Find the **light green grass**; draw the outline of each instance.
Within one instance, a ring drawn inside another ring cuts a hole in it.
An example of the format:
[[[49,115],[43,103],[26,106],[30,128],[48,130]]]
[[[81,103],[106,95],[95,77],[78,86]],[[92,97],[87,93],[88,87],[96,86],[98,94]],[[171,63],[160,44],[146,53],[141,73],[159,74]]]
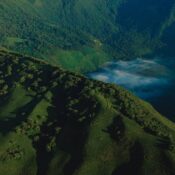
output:
[[[50,62],[58,64],[62,67],[68,70],[80,72],[86,72],[91,71],[97,69],[97,67],[101,65],[107,61],[110,60],[110,56],[105,53],[102,49],[96,49],[88,47],[81,48],[83,49],[81,50],[60,50],[62,49],[56,50],[56,51],[51,58]]]
[[[5,45],[12,47],[19,43],[23,43],[25,40],[20,38],[14,37],[7,37],[5,43]]]

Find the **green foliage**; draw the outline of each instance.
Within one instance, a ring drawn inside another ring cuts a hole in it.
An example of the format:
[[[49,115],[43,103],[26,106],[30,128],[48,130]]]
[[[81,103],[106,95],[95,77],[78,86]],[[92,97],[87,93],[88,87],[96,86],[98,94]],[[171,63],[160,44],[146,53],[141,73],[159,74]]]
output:
[[[54,54],[51,58],[51,62],[55,63],[59,65],[68,70],[79,72],[86,72],[90,71],[95,70],[97,69],[99,65],[101,65],[106,61],[110,60],[110,56],[105,53],[102,49],[96,48],[84,47],[80,49],[82,50],[60,50],[60,49],[54,53]]]
[[[11,160],[15,159],[13,160],[18,160],[22,158],[24,155],[24,151],[21,147],[21,146],[15,143],[15,141],[11,140],[9,142],[9,146],[1,156],[0,160],[1,158],[1,161],[4,161],[2,162]]]
[[[0,175],[8,171],[10,175],[27,174],[31,175],[38,174],[60,175],[67,174],[83,175],[85,174],[100,175],[102,174],[109,175],[117,173],[126,174],[135,174],[144,175],[148,173],[151,175],[159,175],[165,172],[163,175],[171,175],[175,171],[174,166],[168,166],[175,164],[175,125],[170,121],[159,114],[148,104],[139,99],[120,87],[88,79],[78,74],[61,69],[34,58],[27,57],[1,50],[0,53],[0,62],[1,82],[3,85],[0,92],[6,92],[1,94],[0,103]]]
[[[0,1],[0,22],[1,26],[0,31],[0,46],[3,47],[26,54],[44,59],[54,64],[58,64],[67,69],[80,72],[91,71],[95,69],[106,61],[113,58],[131,58],[143,56],[150,54],[159,53],[169,54],[174,55],[174,43],[174,12],[174,2],[163,0],[152,3],[145,0],[140,1],[138,0],[131,1],[119,0],[112,0],[108,1],[104,0],[86,0],[82,1],[74,0],[65,1],[61,0],[42,0],[22,0],[16,1],[12,0]],[[164,8],[164,4],[166,4],[166,8]],[[137,11],[134,9],[141,9]]]

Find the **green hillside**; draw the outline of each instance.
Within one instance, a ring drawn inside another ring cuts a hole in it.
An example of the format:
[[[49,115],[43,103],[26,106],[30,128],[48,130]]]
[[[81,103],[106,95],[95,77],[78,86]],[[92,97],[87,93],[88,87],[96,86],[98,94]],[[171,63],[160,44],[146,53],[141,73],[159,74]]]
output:
[[[110,59],[114,58],[118,59],[120,58],[125,59],[138,57],[146,55],[155,54],[170,56],[174,56],[174,46],[175,4],[173,0],[152,0],[111,0],[109,1],[103,0],[21,0],[6,0],[0,2],[0,46],[26,54],[40,58],[45,59],[51,63],[57,64],[67,69],[81,72],[85,72],[94,70],[100,65]]]
[[[157,112],[147,103],[139,99],[128,92],[121,87],[87,79],[80,75],[56,67],[34,58],[27,57],[2,50],[0,52],[0,137],[1,141],[0,146],[0,175],[8,174],[9,175],[149,175],[174,175],[175,169],[175,149],[174,145],[175,133],[175,124],[162,116]]]
[[[93,70],[97,68],[101,62],[104,62],[111,58],[105,51],[100,41],[90,34],[85,32],[68,27],[65,27],[61,24],[56,24],[53,20],[45,18],[49,16],[51,10],[52,12],[52,7],[48,6],[46,10],[44,6],[38,7],[39,1],[38,1],[33,4],[26,0],[20,0],[18,1],[10,0],[7,1],[1,1],[0,4],[0,46],[26,54],[39,57],[43,59],[50,58],[47,61],[58,64],[66,68],[68,67],[71,71],[73,65],[73,69],[80,72]],[[66,57],[69,61],[62,61]],[[45,10],[45,15],[41,13]],[[47,1],[43,1],[42,4]],[[50,3],[54,6],[55,4]],[[69,62],[69,65],[66,64]],[[56,9],[59,10],[59,8]]]

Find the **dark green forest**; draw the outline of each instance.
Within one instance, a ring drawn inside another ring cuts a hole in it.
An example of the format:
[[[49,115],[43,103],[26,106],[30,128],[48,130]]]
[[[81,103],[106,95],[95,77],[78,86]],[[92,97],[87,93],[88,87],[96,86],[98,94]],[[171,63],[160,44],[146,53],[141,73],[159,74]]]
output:
[[[141,0],[143,1],[135,0],[112,0],[108,1],[104,0],[85,0],[81,1],[75,0],[71,0],[67,1],[63,0],[20,0],[16,1],[12,0],[0,1],[0,46],[25,54],[45,59],[51,63],[57,64],[67,69],[81,72],[85,72],[94,70],[100,65],[106,61],[113,58],[120,59],[130,59],[147,55],[152,55],[157,54],[170,57],[175,55],[174,50],[175,50],[173,42],[175,38],[174,32],[175,10],[174,6],[175,4],[173,0],[165,1],[167,0]]]

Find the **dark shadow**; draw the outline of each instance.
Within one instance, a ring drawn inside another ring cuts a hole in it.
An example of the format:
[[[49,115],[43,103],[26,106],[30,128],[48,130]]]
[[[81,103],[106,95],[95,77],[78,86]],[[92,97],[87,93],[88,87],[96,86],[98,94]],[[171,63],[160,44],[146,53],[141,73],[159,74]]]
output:
[[[113,120],[112,124],[111,124],[106,128],[108,129],[104,129],[103,132],[106,132],[110,134],[111,138],[117,141],[121,141],[120,140],[124,135],[125,131],[125,127],[121,117],[115,117]]]
[[[64,92],[59,89],[58,88],[56,93],[55,91],[56,96],[54,96],[52,100],[53,100],[52,104],[55,105],[52,107],[48,107],[47,112],[48,110],[48,116],[49,116],[46,122],[43,123],[40,129],[41,131],[40,130],[39,140],[36,142],[33,141],[33,145],[36,150],[36,157],[38,170],[37,171],[37,175],[46,175],[47,173],[49,164],[52,158],[54,153],[53,151],[49,152],[46,147],[50,140],[50,136],[51,137],[55,136],[58,137],[55,132],[55,126],[63,126],[65,122],[66,118],[65,113],[65,102],[66,98]],[[52,122],[52,124],[50,127],[47,123]]]
[[[157,147],[165,150],[170,150],[172,147],[173,146],[171,141],[169,137],[165,138],[158,138],[156,144]]]
[[[87,134],[87,126],[85,125],[77,125],[77,123],[68,122],[67,126],[65,127],[64,132],[61,137],[59,141],[59,145],[61,149],[65,151],[71,155],[71,158],[69,162],[65,165],[64,170],[64,174],[67,175],[73,174],[76,169],[80,166],[83,161],[83,152],[84,146],[86,142]]]
[[[144,157],[144,154],[143,149],[140,143],[138,142],[136,142],[132,147],[130,150],[130,158],[129,162],[126,163],[122,165],[113,172],[112,175],[140,175],[142,174],[142,170],[141,170]]]
[[[160,158],[162,159],[160,159],[161,161],[162,166],[163,164],[162,169],[164,171],[169,175],[175,175],[175,168],[173,162],[173,161],[164,150],[163,152],[162,150]]]

